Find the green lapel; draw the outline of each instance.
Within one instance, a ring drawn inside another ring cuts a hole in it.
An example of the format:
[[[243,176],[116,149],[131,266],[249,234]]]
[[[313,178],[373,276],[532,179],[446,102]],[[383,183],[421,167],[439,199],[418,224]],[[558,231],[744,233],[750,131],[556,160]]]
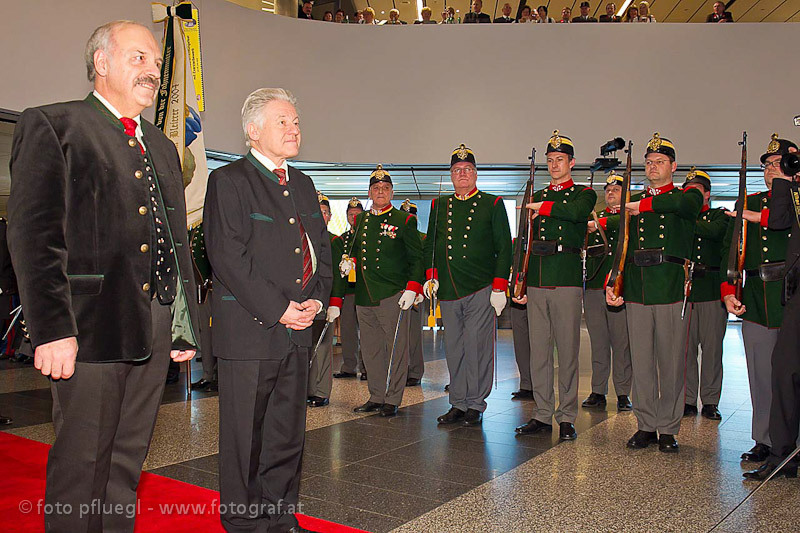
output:
[[[89,93],[84,101],[90,104],[99,112],[105,117],[118,129],[124,132],[124,127],[121,121],[115,117],[113,113],[98,99],[94,95],[93,93]]]
[[[269,171],[265,166],[254,157],[252,153],[248,151],[245,157],[249,161],[255,166],[258,171],[271,180],[276,183],[279,183],[279,178],[274,173]]]

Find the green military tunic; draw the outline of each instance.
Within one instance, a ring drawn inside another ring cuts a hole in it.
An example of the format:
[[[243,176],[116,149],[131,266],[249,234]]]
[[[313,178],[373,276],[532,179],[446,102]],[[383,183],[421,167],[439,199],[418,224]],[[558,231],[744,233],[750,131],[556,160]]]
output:
[[[785,261],[790,230],[772,230],[758,223],[747,222],[747,235],[744,266],[745,271],[751,271],[754,275],[746,274],[742,295],[742,302],[747,309],[740,318],[770,328],[780,328],[783,317],[783,308],[781,304],[782,280],[765,282],[761,280],[756,272],[760,265]],[[747,210],[764,212],[769,209],[771,194],[768,190],[747,196]],[[728,226],[721,253],[721,269],[723,273],[727,272],[728,255],[734,228],[733,221]],[[724,295],[733,293],[732,287],[726,282],[726,274],[722,274],[722,279],[725,284],[722,289]],[[762,220],[766,222],[768,216],[762,216]]]
[[[338,265],[344,252],[344,242],[342,238],[328,231],[331,244],[332,265],[334,265],[334,271],[331,294],[334,295],[341,293],[346,293],[347,285],[347,278],[343,278],[338,271]]]
[[[569,249],[550,255],[530,255],[527,281],[528,287],[546,288],[553,287],[582,287],[582,265],[580,250],[584,244],[588,219],[595,205],[597,197],[595,191],[590,188],[578,185],[570,180],[564,184],[552,185],[533,194],[533,202],[544,202],[533,224],[533,231],[530,237],[531,244],[537,241],[551,241]]]
[[[366,211],[357,216],[356,223],[357,232],[351,255],[355,260],[356,275],[355,302],[357,306],[378,306],[382,300],[407,288],[421,292],[422,270],[422,246],[418,230],[416,216],[389,206],[386,210],[378,214]],[[339,297],[344,296],[344,291],[340,286],[334,296]]]
[[[718,269],[722,261],[722,253],[723,242],[729,223],[730,218],[722,208],[710,209],[704,205],[696,224],[694,240],[690,258],[695,264],[695,274],[693,278],[689,301],[695,303],[720,300],[720,284],[723,279]]]
[[[631,201],[641,201],[639,216],[630,216],[630,229],[627,254],[627,262],[624,273],[623,298],[628,302],[650,305],[672,304],[683,301],[685,273],[682,265],[665,261],[658,265],[643,267],[636,266],[634,260],[635,250],[662,250],[665,256],[685,259],[690,257],[697,219],[703,204],[703,197],[701,192],[693,188],[683,191],[670,184],[659,189],[650,188],[631,197]],[[619,228],[619,215],[608,219],[607,227]]]
[[[608,252],[602,255],[591,255],[592,251],[602,252],[604,244],[599,230],[589,234],[587,244],[586,273],[587,271],[586,290],[603,289],[607,276],[611,269],[614,256],[616,253],[618,230],[617,228],[607,228],[605,232],[609,247]],[[616,214],[619,211],[612,211],[607,208],[603,213],[598,214],[598,216],[602,215],[607,216]]]
[[[437,294],[441,300],[456,300],[474,293],[490,285],[505,291],[507,286],[512,257],[510,229],[506,209],[501,197],[486,193],[476,189],[462,199],[453,194],[432,201],[427,234],[424,245],[424,266],[427,270],[426,279],[437,278],[440,284]]]

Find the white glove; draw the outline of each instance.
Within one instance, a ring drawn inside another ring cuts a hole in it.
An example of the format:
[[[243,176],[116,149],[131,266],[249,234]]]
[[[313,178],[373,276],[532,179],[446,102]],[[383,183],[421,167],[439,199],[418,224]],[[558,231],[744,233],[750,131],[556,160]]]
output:
[[[439,284],[438,280],[434,279],[429,279],[431,280],[427,280],[423,286],[423,293],[425,297],[431,299],[431,290],[434,295],[438,292]]]
[[[354,267],[354,261],[350,258],[343,254],[343,257],[339,264],[339,269],[342,277],[346,277],[351,271]]]
[[[495,310],[497,316],[500,316],[503,310],[507,304],[507,299],[506,295],[504,291],[492,291],[490,298],[490,303]]]
[[[333,323],[340,315],[340,311],[339,307],[335,306],[329,306],[326,313],[326,318],[328,322]]]
[[[414,301],[414,305],[418,305],[419,304],[424,300],[424,296],[421,294],[417,294],[415,299]]]
[[[408,310],[413,304],[416,297],[416,292],[411,290],[405,290],[401,296],[398,302],[399,305],[402,310]]]

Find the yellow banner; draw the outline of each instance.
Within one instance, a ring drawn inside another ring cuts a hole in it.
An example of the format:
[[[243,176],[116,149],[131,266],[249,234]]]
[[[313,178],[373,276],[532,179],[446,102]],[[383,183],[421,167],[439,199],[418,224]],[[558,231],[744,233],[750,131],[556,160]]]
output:
[[[182,20],[183,31],[186,39],[186,51],[188,66],[193,79],[196,98],[197,111],[202,112],[205,110],[204,101],[204,90],[200,36],[199,13],[198,9],[193,6],[192,11],[192,20]]]

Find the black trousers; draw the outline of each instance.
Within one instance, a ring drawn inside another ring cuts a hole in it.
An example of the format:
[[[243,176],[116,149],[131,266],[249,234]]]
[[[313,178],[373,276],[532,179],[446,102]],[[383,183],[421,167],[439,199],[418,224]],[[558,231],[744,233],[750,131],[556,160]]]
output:
[[[131,363],[77,363],[72,378],[50,381],[53,400],[53,417],[56,439],[48,457],[45,503],[45,531],[50,532],[133,532],[134,526],[137,488],[143,463],[147,454],[164,388],[171,344],[170,308],[152,300],[153,352],[146,361]]]
[[[305,433],[306,397],[309,355],[309,348],[294,347],[282,360],[234,360],[218,358],[220,424],[219,435],[220,508],[222,526],[229,532],[284,532],[298,525],[296,518],[301,464]]]
[[[795,449],[800,423],[800,294],[790,299],[784,310],[784,317],[772,355],[772,398],[769,421],[769,433],[772,445],[769,462],[776,465],[782,461]]]

